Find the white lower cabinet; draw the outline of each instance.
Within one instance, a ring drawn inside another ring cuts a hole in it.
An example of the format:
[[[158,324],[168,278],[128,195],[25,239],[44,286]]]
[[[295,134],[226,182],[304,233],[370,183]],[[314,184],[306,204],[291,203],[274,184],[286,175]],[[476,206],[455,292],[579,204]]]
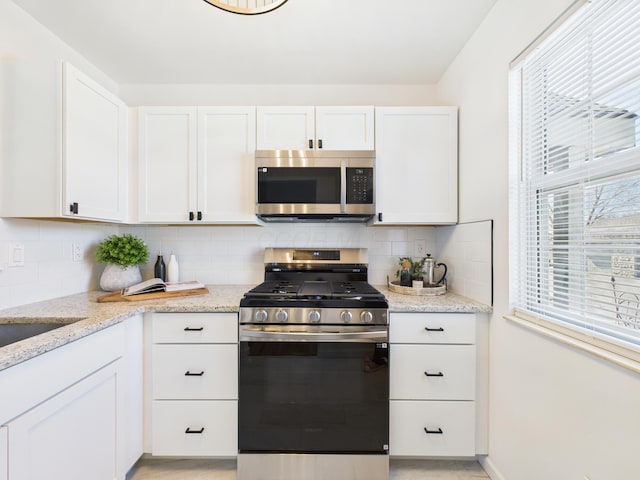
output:
[[[475,314],[439,313],[390,313],[390,427],[389,454],[397,456],[475,456],[476,452],[476,318]]]
[[[114,362],[8,423],[9,457],[9,480],[35,480],[44,478],[78,480],[111,480],[123,477],[117,465],[117,451],[119,427],[117,423],[119,362]]]
[[[118,324],[8,368],[0,372],[0,388],[3,398],[0,408],[0,421],[6,429],[8,450],[7,460],[9,480],[37,480],[45,478],[62,478],[70,480],[84,480],[88,478],[99,480],[124,480],[126,469],[123,462],[124,430],[126,405],[124,399],[124,352],[125,337],[123,324]]]
[[[7,480],[8,478],[8,430],[6,426],[4,427],[0,427],[0,480]]]
[[[127,471],[142,454],[142,315],[137,315],[122,322],[0,371],[0,390],[2,398],[0,405],[0,480],[28,480],[53,479],[78,480],[124,480]]]
[[[153,454],[161,456],[237,456],[237,401],[231,400],[188,400],[182,401],[158,400],[153,402],[152,415],[154,420],[153,427]]]
[[[143,454],[143,320],[142,315],[137,315],[124,321],[125,333],[124,382],[124,400],[125,404],[124,417],[124,428],[125,432],[124,444],[121,450],[122,460],[125,472],[129,470]]]
[[[161,456],[237,456],[238,341],[237,331],[238,319],[236,313],[205,313],[171,314],[158,313],[151,315],[150,329],[151,355],[150,389],[151,425],[150,430],[151,454]]]
[[[475,455],[474,445],[475,431],[474,426],[475,414],[473,402],[465,401],[392,401],[390,407],[390,454],[406,456],[470,456]]]

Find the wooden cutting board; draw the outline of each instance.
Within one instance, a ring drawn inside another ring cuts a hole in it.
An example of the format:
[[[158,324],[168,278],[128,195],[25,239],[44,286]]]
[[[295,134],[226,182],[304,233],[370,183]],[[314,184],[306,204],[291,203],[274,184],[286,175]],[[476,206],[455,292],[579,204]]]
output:
[[[112,292],[97,298],[97,303],[118,302],[131,302],[154,299],[159,299],[206,294],[210,292],[208,290],[205,286],[205,288],[192,289],[172,292],[154,292],[127,296],[123,296],[120,291]]]

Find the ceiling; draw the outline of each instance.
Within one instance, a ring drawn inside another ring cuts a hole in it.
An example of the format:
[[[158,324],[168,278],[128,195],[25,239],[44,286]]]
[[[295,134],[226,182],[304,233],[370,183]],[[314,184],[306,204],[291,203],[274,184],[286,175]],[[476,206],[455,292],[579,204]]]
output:
[[[433,84],[437,81],[497,0],[290,0],[271,13],[249,16],[230,13],[199,0],[12,0],[119,84],[160,83],[256,84]]]

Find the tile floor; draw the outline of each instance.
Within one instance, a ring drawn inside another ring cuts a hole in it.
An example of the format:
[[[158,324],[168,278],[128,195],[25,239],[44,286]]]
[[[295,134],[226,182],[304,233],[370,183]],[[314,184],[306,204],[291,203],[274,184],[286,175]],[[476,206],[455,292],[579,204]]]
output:
[[[236,480],[236,460],[188,459],[166,459],[142,458],[132,469],[127,476],[127,480]],[[390,460],[390,480],[486,480],[490,478],[477,462],[453,460]]]

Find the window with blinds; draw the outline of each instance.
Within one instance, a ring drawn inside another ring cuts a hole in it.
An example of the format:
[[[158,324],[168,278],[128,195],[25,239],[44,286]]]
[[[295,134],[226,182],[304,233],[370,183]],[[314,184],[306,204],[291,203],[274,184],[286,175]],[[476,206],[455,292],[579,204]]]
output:
[[[510,251],[511,301],[515,311],[533,315],[633,349],[640,348],[640,151],[638,144],[640,137],[640,2],[636,0],[592,0],[582,7],[512,68],[510,76]]]

